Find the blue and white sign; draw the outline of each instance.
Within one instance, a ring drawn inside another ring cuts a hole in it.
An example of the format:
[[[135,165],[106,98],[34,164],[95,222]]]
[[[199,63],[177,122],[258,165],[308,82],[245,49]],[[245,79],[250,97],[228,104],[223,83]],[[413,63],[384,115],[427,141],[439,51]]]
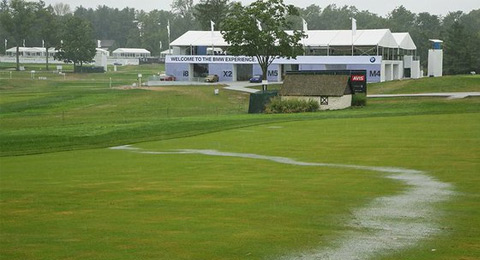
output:
[[[382,56],[299,56],[295,59],[291,59],[279,58],[275,59],[269,67],[267,77],[269,81],[273,82],[280,81],[283,72],[281,65],[287,65],[298,64],[300,70],[367,70],[367,82],[381,82]],[[166,55],[166,69],[167,73],[176,76],[177,80],[188,80],[192,78],[192,68],[193,64],[208,64],[210,74],[214,74],[218,75],[221,81],[236,81],[236,71],[233,65],[240,64],[252,64],[253,68],[252,75],[262,74],[256,57],[219,55],[218,56],[210,55]]]
[[[297,56],[297,59],[276,58],[271,64],[381,64],[382,56]],[[167,55],[165,63],[187,63],[230,64],[258,64],[256,57],[238,56],[228,56],[224,55],[219,56],[205,55]]]

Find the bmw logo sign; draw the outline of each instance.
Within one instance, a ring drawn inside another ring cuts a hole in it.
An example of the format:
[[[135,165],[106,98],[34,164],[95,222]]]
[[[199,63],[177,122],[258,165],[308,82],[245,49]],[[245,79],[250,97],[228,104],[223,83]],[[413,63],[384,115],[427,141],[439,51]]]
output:
[[[370,60],[371,63],[373,63],[377,60],[376,59],[375,57],[371,57]]]

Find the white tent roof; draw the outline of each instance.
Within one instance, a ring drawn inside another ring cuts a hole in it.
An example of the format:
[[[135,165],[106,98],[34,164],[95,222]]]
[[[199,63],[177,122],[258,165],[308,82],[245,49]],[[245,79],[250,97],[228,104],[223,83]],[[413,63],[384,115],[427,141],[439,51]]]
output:
[[[150,54],[150,51],[146,50],[147,49],[133,48],[119,48],[115,50],[111,53],[117,54],[118,53],[141,53]]]
[[[46,48],[40,47],[19,47],[19,52],[46,52]],[[7,49],[6,52],[11,52],[16,53],[16,47],[14,47]],[[54,51],[55,51],[55,48],[51,47],[53,48],[49,48],[49,52]]]
[[[308,37],[304,41],[304,45],[309,46],[351,46],[353,40],[353,45],[358,46],[376,46],[392,48],[398,48],[398,45],[389,29],[375,29],[373,30],[357,30],[355,36],[354,34],[352,38],[352,30],[311,30],[307,32]]]
[[[352,30],[309,30],[307,33],[308,37],[301,42],[307,46],[352,46]],[[223,38],[220,31],[214,31],[212,36],[212,31],[188,31],[171,43],[171,46],[208,46],[225,47],[229,45]],[[373,29],[371,30],[357,30],[353,40],[355,46],[376,46],[392,48],[398,48],[400,44],[398,44],[393,35],[389,29]],[[408,38],[411,39],[408,34]]]
[[[109,55],[109,51],[101,48],[96,48],[96,52],[98,53],[102,53],[107,55],[108,56]]]
[[[409,33],[392,33],[399,47],[399,48],[407,50],[415,50],[417,49],[415,44],[412,39]]]
[[[213,45],[219,47],[225,47],[230,45],[222,38],[220,31],[214,31],[212,36],[212,31],[188,31],[175,40],[169,45],[174,46],[211,46]]]

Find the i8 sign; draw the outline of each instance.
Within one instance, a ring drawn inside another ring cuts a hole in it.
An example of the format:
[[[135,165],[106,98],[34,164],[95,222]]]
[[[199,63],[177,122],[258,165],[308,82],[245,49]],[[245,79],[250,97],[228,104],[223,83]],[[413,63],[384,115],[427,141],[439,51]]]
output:
[[[351,81],[354,82],[361,82],[365,81],[365,75],[352,75],[351,77]]]

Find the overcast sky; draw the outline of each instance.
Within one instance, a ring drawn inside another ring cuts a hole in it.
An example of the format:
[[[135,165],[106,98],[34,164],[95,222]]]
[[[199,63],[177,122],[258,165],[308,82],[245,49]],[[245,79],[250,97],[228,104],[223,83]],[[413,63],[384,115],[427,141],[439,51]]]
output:
[[[360,10],[367,10],[371,12],[382,16],[386,15],[395,8],[401,5],[405,6],[409,10],[415,13],[426,12],[438,15],[445,15],[449,12],[459,10],[467,13],[474,9],[480,9],[480,0],[396,0],[391,1],[379,0],[284,0],[285,3],[292,4],[299,7],[305,7],[315,3],[321,7],[334,3],[338,6],[351,5],[355,6]],[[70,5],[73,11],[79,5],[88,8],[94,8],[99,5],[104,5],[115,8],[131,7],[137,9],[142,9],[148,12],[154,9],[171,10],[170,6],[173,0],[105,0],[101,1],[87,0],[44,0],[47,5],[62,2]],[[251,0],[239,0],[245,5],[254,2]],[[194,0],[194,3],[198,3],[200,0]]]

